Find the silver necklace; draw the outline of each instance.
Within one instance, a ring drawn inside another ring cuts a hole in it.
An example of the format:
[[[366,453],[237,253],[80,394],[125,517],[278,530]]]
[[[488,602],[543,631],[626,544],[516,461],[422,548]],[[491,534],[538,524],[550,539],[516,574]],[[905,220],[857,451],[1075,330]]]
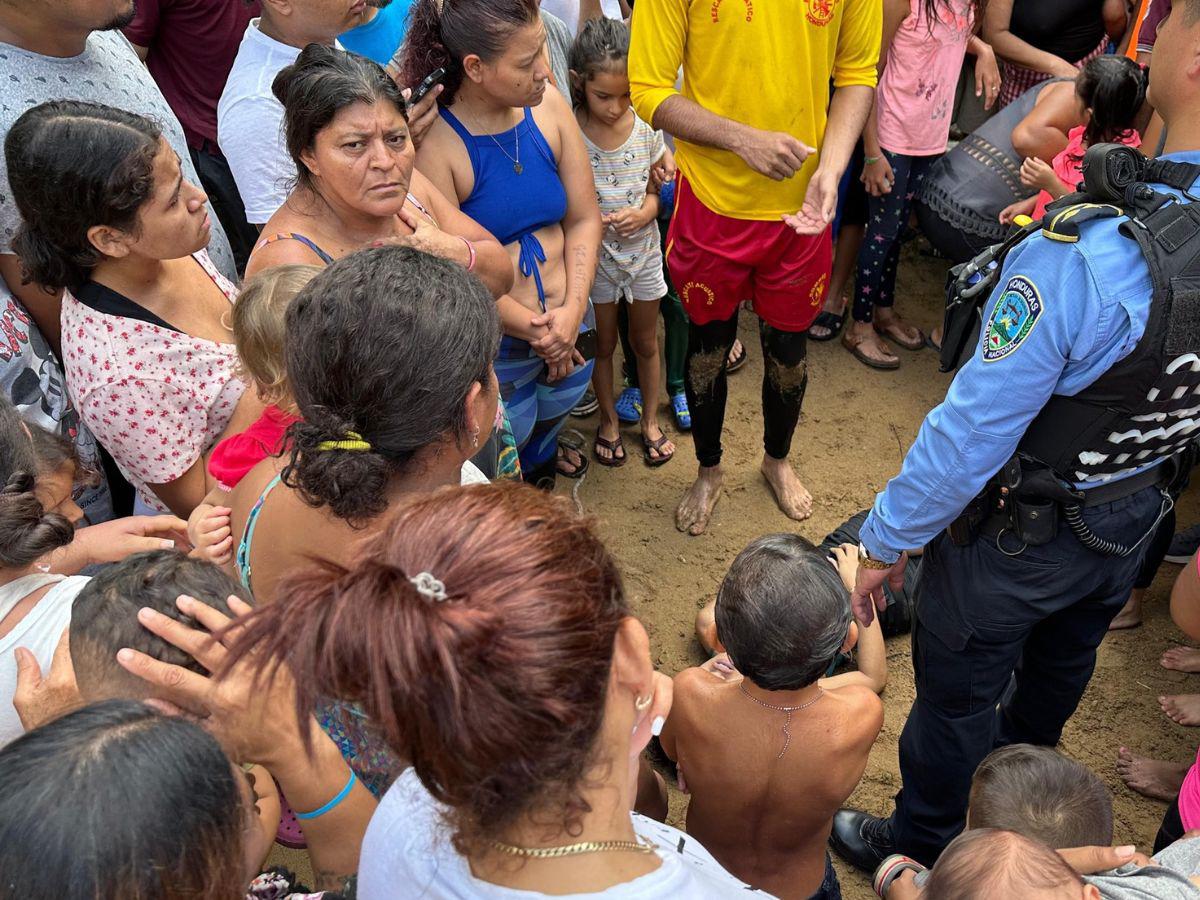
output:
[[[743,695],[759,706],[778,712],[783,712],[788,715],[782,730],[785,737],[784,746],[776,758],[782,758],[790,744],[790,733],[789,728],[794,712],[803,710],[815,704],[824,694],[824,690],[818,687],[818,693],[813,699],[797,706],[776,706],[765,702],[749,694],[744,687],[744,683],[740,683],[739,688]]]
[[[523,166],[520,161],[519,128],[519,121],[518,124],[513,130],[515,141],[515,158],[507,152],[497,139],[494,134],[488,133],[487,135],[502,153],[513,165],[513,170],[515,174],[519,176],[523,173]]]

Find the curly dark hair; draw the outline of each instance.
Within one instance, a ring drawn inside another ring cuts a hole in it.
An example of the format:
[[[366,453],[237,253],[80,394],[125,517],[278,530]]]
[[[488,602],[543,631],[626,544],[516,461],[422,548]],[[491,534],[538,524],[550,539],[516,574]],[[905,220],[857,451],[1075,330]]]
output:
[[[69,442],[34,425],[26,425],[8,399],[0,398],[0,526],[0,568],[24,568],[51,551],[70,543],[74,536],[74,525],[63,516],[47,512],[35,492],[38,476],[56,471],[67,462],[76,460],[74,449]]]
[[[474,383],[488,385],[501,333],[494,300],[481,282],[457,264],[410,248],[390,246],[363,250],[337,260],[308,283],[293,300],[286,314],[287,377],[302,419],[290,427],[291,455],[281,477],[312,506],[328,506],[337,516],[353,525],[362,525],[387,509],[387,488],[392,478],[406,468],[419,450],[449,435],[466,435],[465,399]],[[343,439],[353,431],[371,445],[370,452],[320,448],[325,442]]]
[[[10,188],[22,220],[12,244],[21,262],[26,283],[33,282],[53,292],[65,287],[74,289],[87,280],[104,255],[92,245],[87,231],[99,225],[137,234],[139,209],[153,195],[153,165],[160,148],[161,127],[151,119],[106,105],[81,101],[63,100],[39,104],[22,114],[7,133],[4,145]]]

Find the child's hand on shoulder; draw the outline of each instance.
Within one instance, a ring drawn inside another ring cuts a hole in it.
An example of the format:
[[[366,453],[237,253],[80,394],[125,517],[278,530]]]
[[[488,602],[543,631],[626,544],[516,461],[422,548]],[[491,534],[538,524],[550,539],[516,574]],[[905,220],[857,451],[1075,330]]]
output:
[[[859,566],[858,548],[852,544],[846,543],[834,548],[832,552],[832,558],[843,584],[847,591],[853,591]]]
[[[231,528],[231,508],[202,503],[193,512],[189,518],[187,528],[189,539],[193,547],[192,556],[219,565],[226,565],[232,558],[233,538]]]

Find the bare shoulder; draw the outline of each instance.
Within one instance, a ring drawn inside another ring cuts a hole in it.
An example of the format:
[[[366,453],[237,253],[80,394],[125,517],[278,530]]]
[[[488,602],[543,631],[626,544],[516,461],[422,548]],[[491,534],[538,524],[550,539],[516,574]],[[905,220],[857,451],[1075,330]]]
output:
[[[854,742],[864,739],[872,742],[882,726],[884,714],[883,700],[869,687],[864,685],[848,685],[827,691],[828,696],[839,704],[843,719],[847,723],[846,734]]]
[[[726,682],[700,667],[691,667],[683,670],[674,676],[674,706],[686,708],[695,704],[703,704],[711,702]]]
[[[439,115],[426,133],[417,150],[417,162],[423,167],[432,164],[446,167],[450,166],[454,156],[465,152],[466,148],[462,140],[445,118]]]
[[[548,86],[541,104],[533,109],[534,120],[556,154],[561,153],[561,141],[565,133],[575,134],[579,133],[579,125],[573,109],[560,92],[555,88]]]
[[[308,244],[292,237],[293,232],[277,226],[273,228],[269,222],[264,228],[259,242],[252,252],[246,268],[245,274],[247,278],[271,268],[291,264],[314,265],[322,266],[327,263]]]

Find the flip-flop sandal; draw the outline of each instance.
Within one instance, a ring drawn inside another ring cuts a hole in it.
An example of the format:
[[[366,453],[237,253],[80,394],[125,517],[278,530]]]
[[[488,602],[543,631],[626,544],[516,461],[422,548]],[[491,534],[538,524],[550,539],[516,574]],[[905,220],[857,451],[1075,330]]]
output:
[[[892,885],[904,871],[911,870],[918,874],[927,870],[924,866],[909,857],[899,854],[892,854],[884,859],[875,871],[872,884],[874,891],[878,897],[884,898]]]
[[[582,451],[582,447],[561,437],[558,441],[558,446],[555,470],[558,475],[572,479],[582,478],[589,468],[589,461]],[[579,463],[575,464],[562,452],[564,448],[575,451],[579,456]],[[574,466],[572,471],[564,471],[562,467],[564,464],[568,466]]]
[[[865,365],[871,368],[884,371],[897,370],[900,366],[900,361],[897,357],[889,360],[880,360],[869,356],[861,350],[861,342],[852,345],[844,336],[842,342],[843,346],[857,359]]]
[[[628,457],[624,449],[622,437],[618,435],[614,440],[603,439],[597,431],[593,449],[597,463],[603,466],[614,468],[623,466],[626,462]],[[611,456],[606,458],[599,453],[600,448],[608,450]]]
[[[820,312],[810,327],[809,336],[810,340],[821,342],[831,341],[839,335],[849,316],[849,306],[840,315],[827,311]],[[811,332],[811,327],[818,326],[826,329],[829,333],[825,336],[819,336]]]
[[[675,451],[673,450],[668,453],[663,450],[663,444],[670,442],[668,436],[664,433],[658,440],[651,440],[643,434],[642,439],[644,450],[644,460],[649,467],[658,467],[668,462],[673,458]],[[652,452],[659,454],[658,456],[652,456]]]
[[[925,346],[933,350],[938,353],[940,353],[942,349],[941,345],[935,342],[931,334],[925,336]]]
[[[692,425],[690,410],[685,392],[680,391],[671,397],[671,402],[677,428],[682,431],[687,431],[691,429]]]
[[[622,392],[615,404],[618,420],[624,424],[634,424],[640,421],[643,409],[643,401],[640,389],[635,387],[627,387]]]
[[[875,330],[877,334],[890,340],[908,351],[917,351],[926,348],[926,336],[924,332],[917,328],[917,337],[912,339],[905,338],[901,332],[888,330],[886,327],[882,328],[876,326]]]
[[[731,361],[727,363],[726,371],[728,375],[737,371],[747,363],[748,359],[748,353],[744,344],[741,344],[741,350],[739,354],[735,355]]]

